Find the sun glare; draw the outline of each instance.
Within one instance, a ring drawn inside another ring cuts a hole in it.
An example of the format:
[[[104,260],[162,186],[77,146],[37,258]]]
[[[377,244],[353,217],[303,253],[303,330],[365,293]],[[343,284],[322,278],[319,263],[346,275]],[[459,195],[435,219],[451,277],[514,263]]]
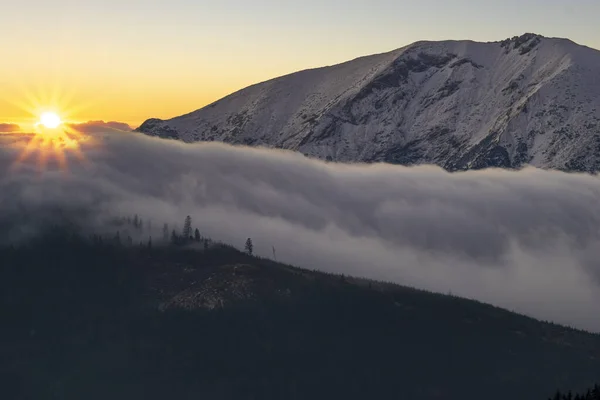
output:
[[[52,90],[24,90],[24,99],[12,99],[12,103],[31,116],[31,131],[22,134],[23,140],[18,144],[23,149],[11,167],[18,168],[31,166],[35,163],[40,172],[58,167],[61,171],[68,172],[70,161],[75,161],[83,165],[88,164],[83,152],[86,147],[96,142],[91,136],[77,129],[73,121],[74,116],[90,105],[80,102],[74,103],[74,94],[62,92],[57,84]]]
[[[40,121],[38,122],[46,128],[51,129],[55,129],[61,125],[62,123],[61,119],[56,113],[52,112],[44,112],[40,117]]]
[[[68,172],[68,161],[74,158],[85,165],[85,158],[82,152],[82,144],[90,139],[87,135],[75,129],[75,125],[68,119],[61,118],[61,114],[70,117],[69,108],[56,99],[49,101],[44,105],[43,100],[32,96],[29,103],[24,103],[22,108],[29,111],[32,116],[32,131],[23,137],[30,137],[22,142],[23,149],[20,155],[13,164],[13,169],[21,166],[30,165],[30,161],[37,161],[37,166],[40,171],[45,171],[54,165],[64,172]],[[64,111],[59,114],[56,110]]]

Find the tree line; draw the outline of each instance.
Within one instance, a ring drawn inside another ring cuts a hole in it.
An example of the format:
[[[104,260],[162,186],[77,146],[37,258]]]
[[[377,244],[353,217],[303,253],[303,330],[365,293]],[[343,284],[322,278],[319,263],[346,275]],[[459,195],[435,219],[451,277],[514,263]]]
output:
[[[152,228],[152,219],[145,220],[140,215],[134,214],[133,216],[119,217],[112,220],[110,225],[118,229],[110,239],[104,235],[98,234],[92,234],[93,241],[99,243],[111,243],[117,245],[125,245],[132,246],[137,243],[142,247],[152,247],[153,243]],[[201,234],[199,229],[193,227],[192,217],[188,214],[183,223],[183,227],[180,231],[176,227],[171,229],[168,223],[164,223],[162,229],[162,244],[168,244],[176,246],[183,246],[190,245],[195,243],[200,245],[206,250],[214,244],[213,240]],[[247,238],[244,244],[244,251],[249,255],[254,255],[254,244],[252,238]],[[134,240],[136,236],[138,240]]]
[[[554,396],[547,400],[600,400],[600,386],[596,384],[593,388],[589,389],[584,393],[577,393],[575,394],[571,391],[564,393],[560,391],[557,391]]]

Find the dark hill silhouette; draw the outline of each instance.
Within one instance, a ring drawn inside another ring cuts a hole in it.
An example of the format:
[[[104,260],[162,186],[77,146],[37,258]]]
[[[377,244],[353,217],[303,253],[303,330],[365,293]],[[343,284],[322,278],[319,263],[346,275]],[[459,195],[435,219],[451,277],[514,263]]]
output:
[[[309,271],[250,256],[231,247],[210,242],[210,246],[194,242],[195,250],[182,245],[121,245],[112,240],[56,233],[27,244],[0,249],[0,311],[3,323],[0,332],[0,392],[5,399],[333,399],[397,398],[402,399],[545,399],[558,388],[582,391],[593,385],[600,375],[600,336],[536,320],[481,303],[390,284]]]

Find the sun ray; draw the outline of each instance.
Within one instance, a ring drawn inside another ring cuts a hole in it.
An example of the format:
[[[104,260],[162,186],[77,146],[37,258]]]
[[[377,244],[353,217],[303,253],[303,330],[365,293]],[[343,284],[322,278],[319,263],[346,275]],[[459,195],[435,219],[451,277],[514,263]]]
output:
[[[75,101],[77,97],[75,90],[63,91],[57,81],[53,83],[46,82],[45,86],[26,87],[18,84],[23,89],[21,98],[11,98],[10,103],[27,113],[31,116],[30,123],[22,135],[23,140],[18,142],[21,150],[18,156],[11,166],[11,170],[26,166],[32,167],[42,172],[55,168],[65,173],[69,173],[69,162],[74,162],[84,167],[90,166],[84,153],[85,147],[97,142],[91,135],[83,133],[75,129],[76,116],[91,106],[95,103]]]
[[[59,169],[64,173],[68,173],[68,166],[66,156],[67,155],[63,152],[57,152],[56,154],[55,152],[55,157],[59,166]]]
[[[41,151],[40,150],[39,155],[37,161],[38,173],[43,173],[46,169],[47,164],[49,155],[49,152],[45,151],[45,149]],[[47,143],[43,143],[42,146],[45,147]]]
[[[37,118],[43,113],[48,111],[59,112],[62,119],[68,122],[76,121],[81,114],[95,105],[96,101],[80,101],[77,94],[75,89],[71,87],[68,91],[62,89],[58,81],[50,85],[47,81],[44,86],[39,85],[33,86],[26,86],[22,84],[16,83],[17,89],[13,92],[19,92],[23,94],[20,98],[8,97],[4,100],[25,113],[32,116],[31,127],[37,122]]]
[[[29,164],[33,161],[37,170],[41,173],[51,168],[56,168],[66,174],[69,170],[69,159],[75,160],[84,166],[88,164],[81,147],[82,142],[89,141],[90,137],[74,129],[71,122],[63,116],[71,114],[60,106],[55,93],[51,97],[35,96],[29,91],[27,100],[20,103],[33,114],[37,113],[38,121],[32,124],[32,132],[29,139],[23,144],[23,148],[10,169],[18,168],[24,164]],[[60,111],[49,111],[49,109]]]
[[[30,158],[36,157],[35,163],[39,172],[43,172],[56,162],[56,164],[61,171],[68,172],[68,159],[67,154],[71,155],[81,163],[87,165],[86,159],[80,147],[81,142],[86,139],[82,134],[67,127],[63,127],[58,129],[54,129],[52,133],[39,133],[32,136],[15,162],[12,167],[16,168],[28,162]]]

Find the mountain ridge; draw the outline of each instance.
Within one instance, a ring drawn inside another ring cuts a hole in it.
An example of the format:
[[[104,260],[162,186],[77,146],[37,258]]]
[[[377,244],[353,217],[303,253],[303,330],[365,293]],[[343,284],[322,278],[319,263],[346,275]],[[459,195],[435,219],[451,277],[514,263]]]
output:
[[[578,45],[567,39],[551,39],[535,34],[526,34],[501,41],[484,43],[469,41],[420,41],[390,52],[362,57],[336,65],[300,71],[250,86],[190,113],[169,120],[149,119],[136,130],[146,134],[191,142],[200,141],[221,141],[234,144],[279,148],[298,151],[308,156],[330,161],[353,162],[385,162],[405,165],[436,164],[451,171],[492,167],[519,168],[525,165],[562,170],[600,171],[600,83],[596,77],[600,67],[600,51]]]

